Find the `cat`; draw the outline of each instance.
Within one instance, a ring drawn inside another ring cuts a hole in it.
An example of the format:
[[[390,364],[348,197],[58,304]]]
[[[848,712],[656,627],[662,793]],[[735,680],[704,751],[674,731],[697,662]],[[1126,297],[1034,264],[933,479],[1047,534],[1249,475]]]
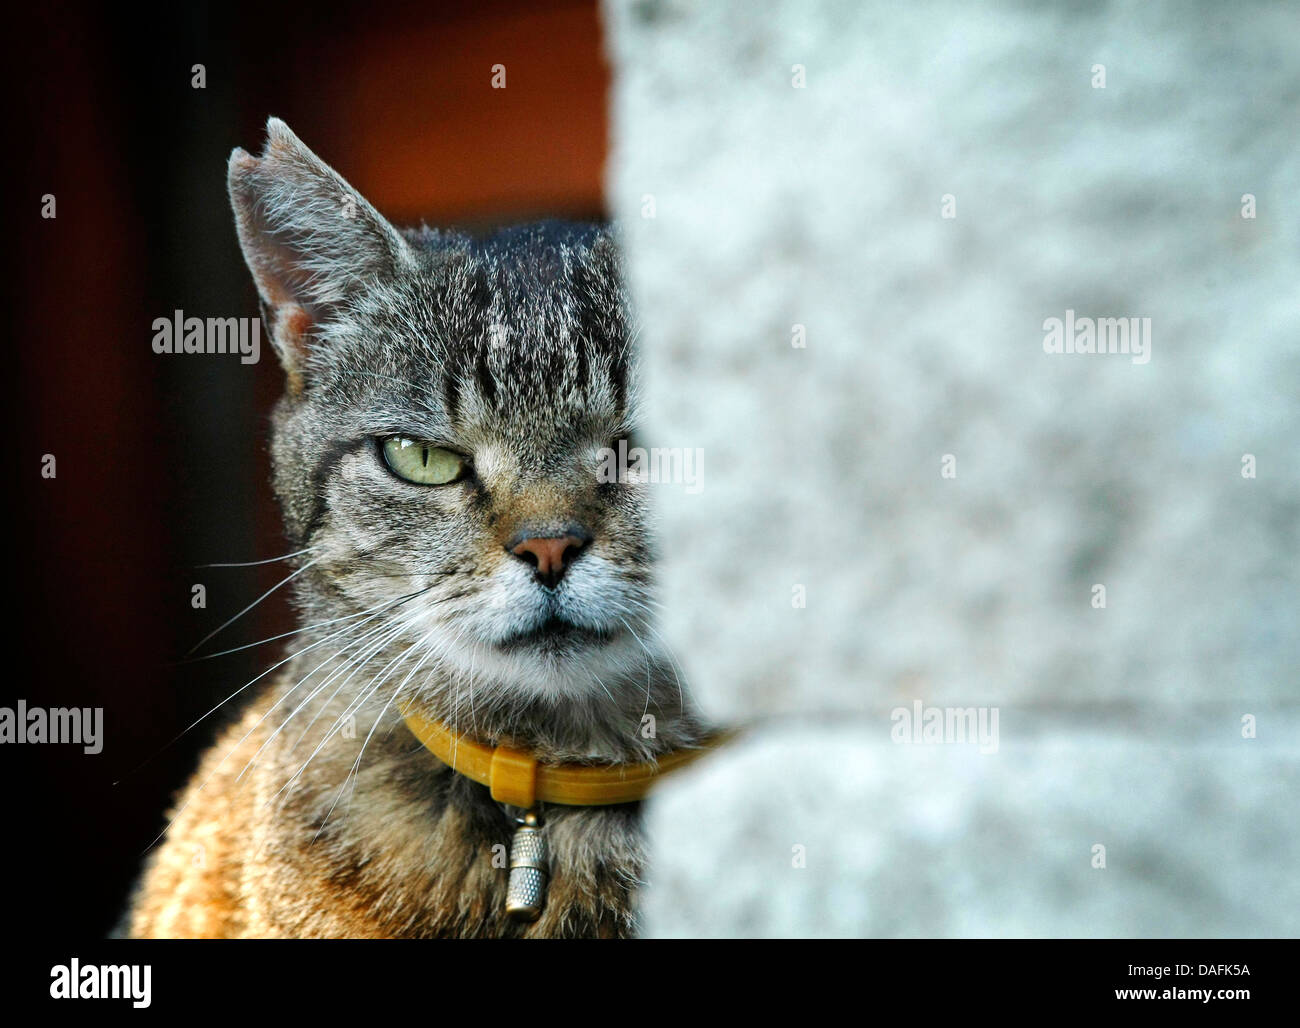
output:
[[[607,226],[552,222],[506,229],[482,240],[425,227],[399,231],[274,117],[262,156],[233,151],[227,179],[240,245],[260,296],[265,327],[286,376],[272,422],[273,482],[293,552],[288,559],[302,628],[265,689],[207,752],[178,802],[164,840],[149,857],[128,920],[133,937],[624,937],[636,931],[635,896],[644,868],[638,804],[544,807],[544,830],[551,857],[545,907],[532,923],[507,916],[504,853],[521,811],[494,801],[487,787],[444,765],[414,736],[401,715],[406,706],[489,747],[505,740],[545,763],[620,764],[700,746],[706,732],[654,627],[654,548],[644,483],[597,480],[598,454],[634,432],[637,404],[634,328],[615,235]]]

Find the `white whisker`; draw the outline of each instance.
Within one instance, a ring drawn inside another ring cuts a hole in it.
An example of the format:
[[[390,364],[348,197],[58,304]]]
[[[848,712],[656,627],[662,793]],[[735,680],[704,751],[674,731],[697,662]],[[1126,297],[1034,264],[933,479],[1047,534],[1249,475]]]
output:
[[[311,552],[313,551],[310,547],[278,557],[262,560],[247,562],[212,563],[196,565],[201,569],[212,568],[251,567],[275,563]]]
[[[316,560],[309,561],[282,580],[242,610],[202,638],[187,652],[186,656],[191,655],[205,643],[254,608],[269,596],[316,564],[320,558]]]

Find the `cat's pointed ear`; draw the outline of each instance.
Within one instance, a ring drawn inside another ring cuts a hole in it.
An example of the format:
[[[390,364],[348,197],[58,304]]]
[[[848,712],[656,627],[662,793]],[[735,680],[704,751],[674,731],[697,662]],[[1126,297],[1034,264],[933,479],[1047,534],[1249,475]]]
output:
[[[267,328],[294,391],[301,387],[302,365],[316,329],[340,302],[370,283],[393,275],[414,259],[406,241],[362,196],[304,145],[282,120],[270,118],[267,124],[268,139],[260,158],[239,149],[234,150],[228,163],[228,186],[240,244],[270,322]]]

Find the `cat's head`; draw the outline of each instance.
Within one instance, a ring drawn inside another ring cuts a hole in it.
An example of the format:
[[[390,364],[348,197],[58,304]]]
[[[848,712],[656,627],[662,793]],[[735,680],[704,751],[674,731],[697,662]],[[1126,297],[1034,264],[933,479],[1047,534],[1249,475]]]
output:
[[[288,379],[276,416],[273,445],[274,481],[291,537],[303,550],[300,589],[308,617],[368,637],[388,654],[411,649],[396,675],[473,677],[480,702],[516,696],[539,698],[594,694],[636,674],[645,679],[650,554],[642,485],[609,480],[605,453],[631,430],[633,394],[629,317],[616,247],[605,228],[551,224],[508,230],[483,241],[426,229],[400,232],[274,118],[260,158],[236,149],[229,163],[229,187],[241,245],[263,303],[264,320]]]

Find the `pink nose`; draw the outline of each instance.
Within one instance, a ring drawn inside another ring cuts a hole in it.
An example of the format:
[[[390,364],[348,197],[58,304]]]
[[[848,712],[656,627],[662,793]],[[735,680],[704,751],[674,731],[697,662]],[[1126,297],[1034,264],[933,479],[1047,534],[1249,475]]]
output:
[[[588,541],[572,534],[558,537],[544,537],[526,538],[511,548],[510,552],[536,568],[538,580],[548,587],[553,587],[585,546]]]

